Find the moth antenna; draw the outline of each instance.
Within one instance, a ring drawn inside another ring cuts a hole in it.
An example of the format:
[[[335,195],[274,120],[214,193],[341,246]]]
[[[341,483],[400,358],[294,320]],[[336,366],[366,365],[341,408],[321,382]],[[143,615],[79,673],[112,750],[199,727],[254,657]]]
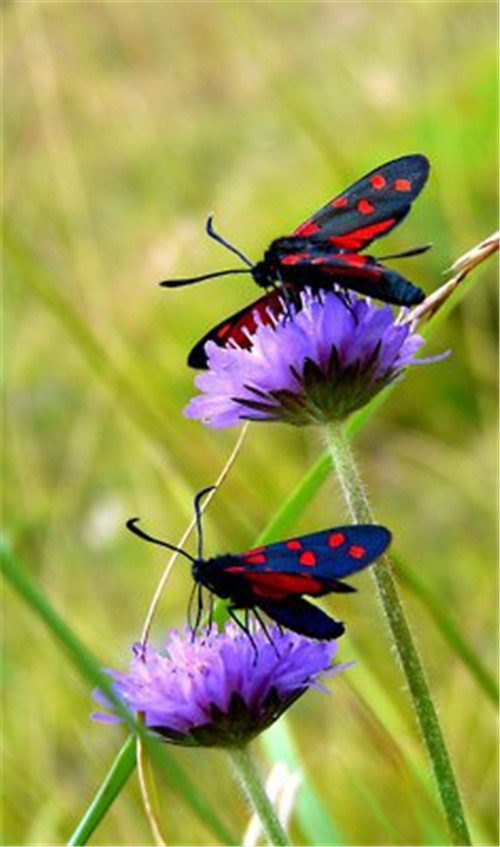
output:
[[[421,254],[428,251],[434,245],[430,244],[423,245],[400,252],[377,257],[377,260],[383,261],[389,259],[410,257]]]
[[[206,224],[206,231],[209,236],[221,244],[244,261],[250,269],[253,269],[254,265],[243,252],[238,249],[216,232],[213,226],[213,215],[209,215]]]
[[[136,525],[139,520],[138,516],[130,519],[126,523],[127,529],[145,541],[164,547],[174,552],[176,552],[182,555],[192,563],[196,561],[193,557],[181,548],[160,539],[154,537],[146,533]]]
[[[168,287],[172,288],[179,287],[225,275],[240,274],[247,274],[251,272],[251,269],[230,269],[213,272],[189,278],[178,278],[170,280],[164,280],[157,284],[163,287]]]
[[[204,488],[197,493],[194,499],[194,508],[198,540],[198,560],[203,560],[203,535],[202,524],[201,505],[201,501],[205,495],[214,490],[217,487],[213,485]]]

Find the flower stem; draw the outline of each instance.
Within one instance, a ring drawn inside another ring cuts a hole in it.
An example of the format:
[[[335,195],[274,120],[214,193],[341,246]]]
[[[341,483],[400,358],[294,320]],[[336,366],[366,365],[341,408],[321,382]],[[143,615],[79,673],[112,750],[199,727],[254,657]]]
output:
[[[378,592],[395,646],[407,681],[418,721],[433,768],[453,845],[472,845],[451,763],[419,654],[407,620],[404,607],[393,575],[389,558],[383,555],[371,570],[375,580]],[[373,517],[368,499],[348,440],[340,424],[332,424],[325,428],[326,439],[352,520],[357,523],[373,522]]]
[[[236,771],[239,777],[251,806],[258,817],[267,836],[270,844],[286,847],[289,843],[287,836],[271,803],[257,771],[248,746],[241,747],[227,748]]]

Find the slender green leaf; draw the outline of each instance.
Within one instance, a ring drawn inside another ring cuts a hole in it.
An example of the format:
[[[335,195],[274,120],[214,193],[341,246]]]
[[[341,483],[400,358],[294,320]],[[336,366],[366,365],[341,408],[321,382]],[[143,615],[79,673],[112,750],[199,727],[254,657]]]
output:
[[[398,569],[398,575],[402,583],[421,601],[432,618],[444,639],[468,669],[484,692],[496,707],[499,699],[499,687],[497,681],[485,666],[469,644],[465,641],[460,628],[440,598],[437,597],[421,577],[403,561],[401,557],[392,553],[391,557]]]
[[[265,736],[265,746],[273,761],[283,761],[289,769],[300,772],[302,778],[298,796],[296,811],[298,822],[309,844],[322,845],[344,845],[346,841],[333,819],[329,811],[323,803],[311,782],[307,781],[304,776],[301,763],[291,735],[287,721],[282,720],[272,726]]]
[[[136,744],[134,736],[130,736],[121,749],[87,810],[67,843],[69,847],[86,844],[89,838],[96,828],[135,769],[136,759]]]
[[[297,520],[321,488],[328,477],[331,470],[331,458],[328,451],[324,451],[299,482],[275,513],[265,528],[258,536],[255,543],[257,545],[269,543],[290,531]],[[375,397],[369,405],[352,416],[347,426],[348,434],[352,437],[359,431],[372,415],[386,400],[394,386],[390,386]]]

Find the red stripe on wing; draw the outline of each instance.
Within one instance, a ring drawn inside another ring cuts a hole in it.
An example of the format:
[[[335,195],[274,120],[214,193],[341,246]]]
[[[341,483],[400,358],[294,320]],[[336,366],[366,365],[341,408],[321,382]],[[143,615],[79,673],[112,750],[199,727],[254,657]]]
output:
[[[267,572],[245,572],[244,577],[245,581],[250,584],[254,594],[259,596],[277,600],[282,599],[291,595],[299,595],[303,594],[314,595],[321,595],[324,591],[324,583],[306,574],[291,574]]]
[[[328,237],[328,241],[334,246],[339,249],[358,251],[362,249],[366,246],[377,236],[392,228],[396,222],[396,218],[389,218],[374,224],[361,227],[343,235]]]

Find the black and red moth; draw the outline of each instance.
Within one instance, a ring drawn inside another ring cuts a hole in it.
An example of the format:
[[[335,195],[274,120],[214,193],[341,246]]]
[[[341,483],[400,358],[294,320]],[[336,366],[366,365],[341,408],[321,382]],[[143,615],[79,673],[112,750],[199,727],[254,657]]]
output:
[[[252,549],[239,554],[225,554],[203,559],[200,500],[211,488],[199,492],[194,500],[199,542],[198,556],[195,558],[182,549],[144,533],[137,525],[137,517],[127,521],[128,528],[143,539],[177,551],[191,562],[193,579],[198,587],[198,608],[193,631],[199,624],[203,610],[202,588],[205,588],[222,599],[229,600],[228,613],[249,634],[248,621],[243,624],[234,613],[239,610],[252,611],[260,623],[265,627],[259,613],[263,612],[281,626],[308,637],[320,640],[328,640],[341,637],[345,626],[305,599],[303,595],[317,598],[333,592],[348,593],[357,590],[342,580],[372,564],[387,548],[391,539],[390,531],[383,526],[368,524],[336,527]]]
[[[218,271],[196,277],[162,281],[160,286],[177,287],[233,273],[249,273],[260,287],[274,289],[229,317],[206,333],[189,354],[188,364],[195,368],[207,368],[207,359],[204,348],[207,341],[211,340],[224,347],[229,343],[242,347],[251,347],[251,335],[255,330],[257,313],[261,322],[269,323],[287,312],[287,301],[292,300],[300,309],[300,302],[294,294],[306,286],[314,290],[330,290],[337,285],[392,304],[410,306],[420,303],[425,297],[424,292],[396,271],[384,266],[374,257],[360,254],[371,242],[387,234],[404,219],[428,178],[430,166],[426,156],[414,153],[382,164],[349,187],[295,229],[291,235],[274,239],[266,251],[262,260],[254,264],[240,251],[215,232],[210,216],[207,222],[207,233],[242,259],[248,267]],[[386,259],[415,255],[425,250],[428,246],[382,257]]]

